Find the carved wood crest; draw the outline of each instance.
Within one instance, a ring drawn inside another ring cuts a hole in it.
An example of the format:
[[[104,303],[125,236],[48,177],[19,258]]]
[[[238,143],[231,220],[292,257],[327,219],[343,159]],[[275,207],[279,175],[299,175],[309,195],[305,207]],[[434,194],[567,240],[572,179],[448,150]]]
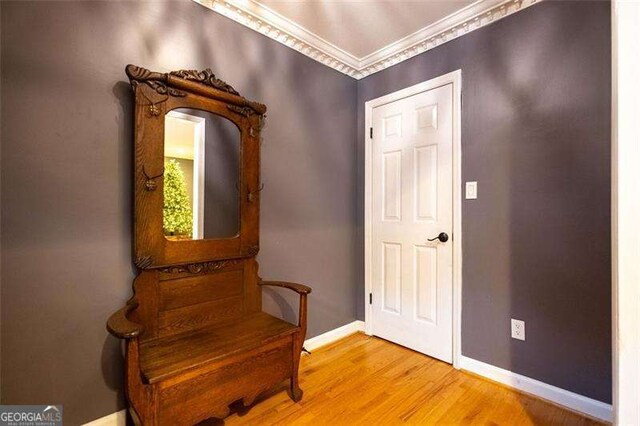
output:
[[[131,85],[135,88],[140,83],[144,83],[153,89],[158,93],[162,95],[168,95],[180,97],[186,96],[185,92],[169,87],[166,83],[166,74],[153,72],[145,68],[133,65],[128,65],[125,70],[126,73],[130,80]]]
[[[168,96],[183,97],[188,96],[185,91],[172,86],[185,86],[178,81],[183,80],[197,83],[202,85],[237,97],[234,103],[227,105],[229,109],[246,117],[256,114],[262,116],[266,111],[266,106],[258,102],[250,101],[243,97],[229,84],[215,76],[210,67],[201,71],[193,70],[181,70],[164,73],[154,72],[142,67],[130,64],[126,67],[125,71],[134,90],[139,84],[145,84],[157,93],[166,97],[162,99],[154,101],[149,98],[143,91],[142,94],[149,102],[149,110],[152,116],[157,116],[161,115],[161,111],[158,105],[166,100]]]
[[[169,74],[188,80],[192,80],[229,93],[239,96],[239,93],[230,85],[224,81],[217,78],[210,68],[207,68],[203,71],[191,70],[185,70],[173,71]]]

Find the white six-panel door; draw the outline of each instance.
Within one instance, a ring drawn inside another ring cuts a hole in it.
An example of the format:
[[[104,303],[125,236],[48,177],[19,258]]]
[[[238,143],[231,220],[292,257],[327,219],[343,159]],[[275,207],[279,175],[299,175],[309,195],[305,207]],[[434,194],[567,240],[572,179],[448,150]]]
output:
[[[447,362],[452,362],[453,352],[453,254],[451,237],[453,232],[453,84],[447,84],[440,87],[376,107],[372,115],[373,134],[371,152],[371,277],[372,291],[371,330],[373,334]],[[448,233],[449,240],[443,243],[437,239],[428,241],[443,232]]]

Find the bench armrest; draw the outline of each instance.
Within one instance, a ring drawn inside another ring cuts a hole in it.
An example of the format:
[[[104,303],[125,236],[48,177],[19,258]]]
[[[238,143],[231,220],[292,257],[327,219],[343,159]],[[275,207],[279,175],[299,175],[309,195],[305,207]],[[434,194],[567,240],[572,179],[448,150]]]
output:
[[[301,284],[281,281],[260,281],[259,286],[269,286],[286,288],[297,292],[300,296],[298,325],[301,329],[301,341],[303,341],[306,334],[307,324],[307,295],[312,291],[310,287]]]
[[[304,294],[308,294],[312,292],[312,289],[309,287],[301,284],[289,282],[279,281],[260,281],[260,286],[272,286],[286,288],[296,292],[301,295]]]
[[[132,302],[111,315],[107,322],[107,330],[113,335],[121,339],[131,339],[137,337],[143,330],[143,326],[128,319],[127,315],[138,307],[138,302]]]

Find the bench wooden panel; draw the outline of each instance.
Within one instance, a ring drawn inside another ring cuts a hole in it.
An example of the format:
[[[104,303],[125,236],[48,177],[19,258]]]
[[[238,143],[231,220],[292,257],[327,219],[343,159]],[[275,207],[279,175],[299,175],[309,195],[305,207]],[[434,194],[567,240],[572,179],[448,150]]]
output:
[[[226,298],[234,296],[242,296],[243,290],[243,270],[235,270],[217,273],[174,279],[161,282],[159,286],[160,312],[187,306]]]
[[[160,388],[159,393],[159,423],[169,425],[191,425],[212,417],[219,418],[225,417],[229,410],[227,406],[213,403],[211,401],[243,399],[244,405],[250,405],[260,393],[269,389],[271,383],[278,383],[291,376],[292,354],[292,338],[288,336],[258,350],[246,351],[236,362],[223,364],[212,370],[199,372],[192,379],[183,381],[177,384],[169,384]],[[185,405],[193,408],[189,411],[181,410]]]
[[[242,296],[228,298],[192,305],[159,313],[159,337],[186,332],[217,324],[218,323],[242,317],[243,311],[243,300]]]

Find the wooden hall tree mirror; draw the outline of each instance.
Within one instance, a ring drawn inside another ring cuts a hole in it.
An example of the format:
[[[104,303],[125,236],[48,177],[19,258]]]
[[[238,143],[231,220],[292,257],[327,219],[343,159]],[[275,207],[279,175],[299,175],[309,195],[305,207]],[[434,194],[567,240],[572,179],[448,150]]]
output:
[[[133,284],[134,296],[108,319],[107,328],[113,335],[126,341],[125,387],[130,417],[136,425],[192,425],[212,417],[223,418],[228,415],[230,404],[239,402],[249,407],[259,395],[285,380],[289,380],[289,395],[296,402],[303,397],[298,382],[298,366],[307,326],[307,296],[312,289],[301,284],[277,281],[263,281],[258,275],[260,179],[260,133],[266,106],[248,100],[208,70],[159,73],[130,65],[125,68],[135,94],[134,231],[134,262],[140,270]],[[292,324],[262,312],[262,286],[278,286],[297,292],[300,297],[298,323]]]
[[[259,150],[260,132],[266,107],[262,104],[246,100],[231,86],[216,78],[211,71],[178,71],[162,74],[131,65],[125,68],[134,88],[136,101],[135,158],[136,189],[145,188],[136,192],[135,207],[135,246],[136,265],[142,268],[206,261],[212,258],[245,256],[257,253],[258,247],[259,183]]]

